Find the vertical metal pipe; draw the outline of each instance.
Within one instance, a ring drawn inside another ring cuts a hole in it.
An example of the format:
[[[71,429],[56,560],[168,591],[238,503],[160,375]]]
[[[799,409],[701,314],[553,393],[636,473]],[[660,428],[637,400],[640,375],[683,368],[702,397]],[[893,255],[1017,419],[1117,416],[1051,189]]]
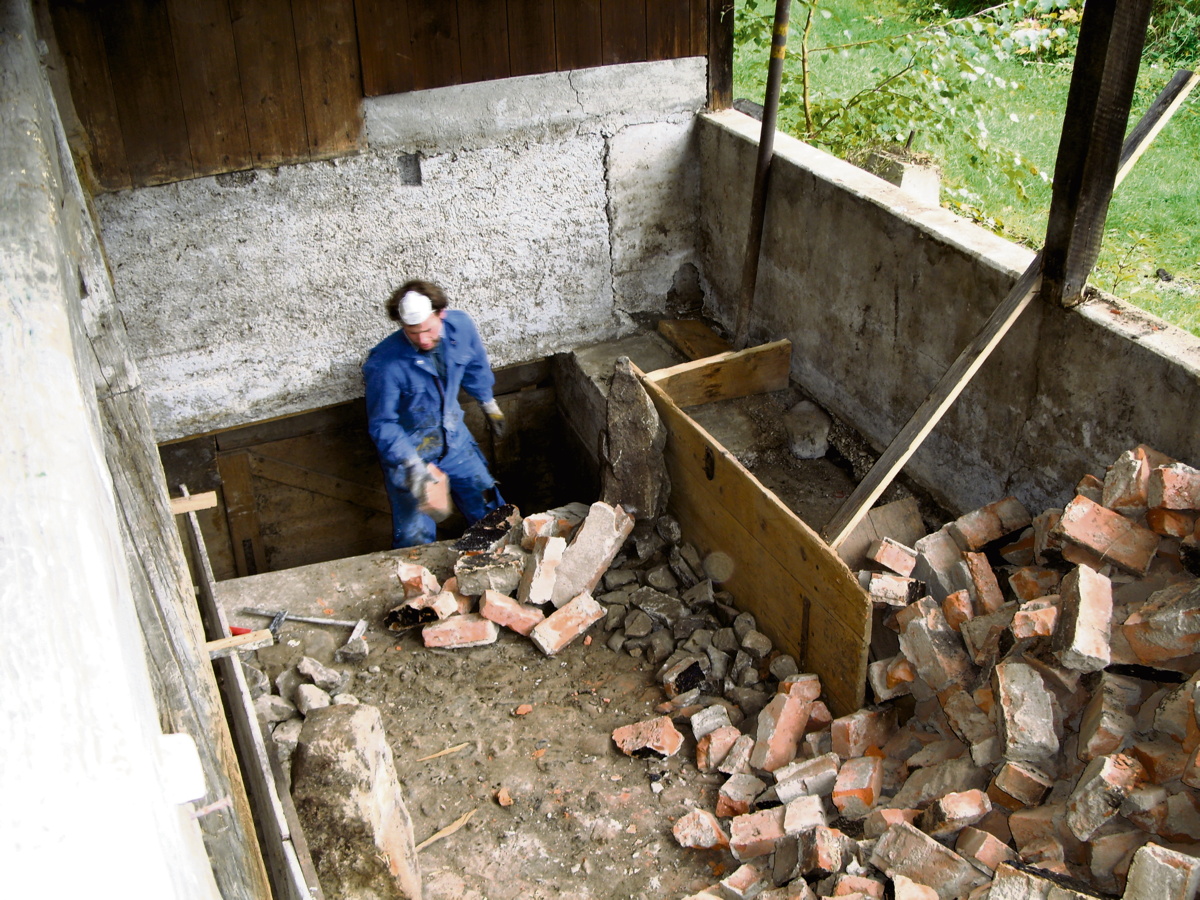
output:
[[[777,0],[776,4],[771,48],[755,178],[752,196],[749,230],[736,325],[734,345],[736,349],[744,349],[748,339],[749,324],[757,278],[765,214],[766,199],[776,126],[783,65],[785,56],[791,0]]]

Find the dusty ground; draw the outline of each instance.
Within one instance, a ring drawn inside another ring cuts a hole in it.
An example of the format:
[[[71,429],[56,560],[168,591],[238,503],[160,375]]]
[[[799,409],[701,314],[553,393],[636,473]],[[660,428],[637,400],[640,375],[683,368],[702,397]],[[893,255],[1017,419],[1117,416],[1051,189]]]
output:
[[[340,618],[368,617],[370,657],[362,664],[335,664],[331,654],[345,637],[344,629],[285,623],[281,643],[257,654],[257,663],[272,677],[305,654],[354,674],[347,690],[382,710],[418,843],[472,810],[476,811],[462,829],[420,851],[428,900],[456,898],[679,898],[713,882],[733,861],[727,854],[683,850],[670,835],[673,822],[695,805],[713,808],[720,778],[699,773],[693,764],[695,745],[685,728],[685,745],[677,756],[663,762],[630,758],[618,753],[609,737],[615,727],[654,716],[653,706],[665,699],[652,670],[630,656],[608,650],[598,623],[590,647],[578,643],[547,659],[524,638],[506,630],[495,645],[456,651],[424,649],[415,631],[398,636],[383,629],[381,616],[396,601],[389,581],[397,556],[409,558],[413,551],[392,551],[219,583],[221,600],[233,624],[263,624],[236,612],[244,604]],[[417,558],[443,578],[451,556],[444,545],[430,545]],[[502,807],[496,798],[502,787],[512,797],[512,806]],[[432,759],[423,758],[463,744],[468,746]],[[522,703],[533,707],[525,716],[514,713]]]
[[[700,774],[693,765],[695,745],[686,726],[684,749],[667,761],[626,758],[612,746],[612,729],[650,717],[664,697],[651,669],[629,655],[608,650],[600,624],[593,627],[591,645],[575,644],[550,660],[523,638],[506,630],[496,645],[457,651],[424,649],[416,631],[399,636],[384,629],[381,617],[396,603],[395,558],[423,563],[444,580],[455,556],[444,543],[413,550],[378,553],[219,583],[218,589],[232,624],[263,626],[263,620],[238,615],[238,607],[251,605],[338,618],[368,618],[371,655],[362,665],[333,664],[333,655],[346,630],[288,623],[282,643],[258,654],[258,663],[272,677],[305,654],[354,674],[347,690],[382,711],[419,843],[473,810],[461,830],[430,845],[420,855],[428,900],[534,898],[679,898],[714,882],[734,865],[731,855],[680,849],[670,833],[674,821],[695,806],[713,809],[721,776]],[[807,523],[818,529],[834,514],[871,463],[861,444],[840,439],[829,459],[797,460],[790,454],[780,417],[801,395],[789,390],[694,408],[688,411]],[[497,799],[502,789],[513,799],[506,808]],[[523,703],[533,707],[525,716],[515,712]]]

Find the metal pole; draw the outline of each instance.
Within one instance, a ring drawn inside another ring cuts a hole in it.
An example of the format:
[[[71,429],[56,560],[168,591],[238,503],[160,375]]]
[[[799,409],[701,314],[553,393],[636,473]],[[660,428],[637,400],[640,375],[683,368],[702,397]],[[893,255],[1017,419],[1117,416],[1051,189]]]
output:
[[[770,165],[773,155],[773,145],[778,109],[783,64],[785,56],[791,0],[777,0],[772,35],[772,41],[757,161],[750,213],[750,223],[735,333],[734,349],[744,349],[747,343],[750,317],[757,278],[762,239]]]

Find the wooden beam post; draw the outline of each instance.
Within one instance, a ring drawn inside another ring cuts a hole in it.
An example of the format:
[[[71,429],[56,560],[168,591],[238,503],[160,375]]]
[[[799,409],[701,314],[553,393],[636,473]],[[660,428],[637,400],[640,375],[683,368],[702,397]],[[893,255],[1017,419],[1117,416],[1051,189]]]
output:
[[[1043,289],[1046,301],[1072,307],[1082,301],[1085,283],[1099,255],[1107,210],[1115,183],[1124,132],[1126,128],[1152,0],[1089,0],[1083,18],[1056,165],[1043,259]]]
[[[733,101],[734,0],[708,0],[708,110],[716,111],[731,108]]]

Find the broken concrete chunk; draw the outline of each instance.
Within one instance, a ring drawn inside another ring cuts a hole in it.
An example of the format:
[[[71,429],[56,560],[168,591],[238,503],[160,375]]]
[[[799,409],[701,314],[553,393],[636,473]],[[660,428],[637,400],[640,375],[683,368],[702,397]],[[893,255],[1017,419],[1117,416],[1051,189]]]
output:
[[[305,722],[293,760],[293,799],[309,844],[321,850],[313,856],[326,897],[334,898],[369,895],[380,900],[410,900],[421,897],[422,885],[412,829],[380,713],[373,705],[333,706],[313,711]]]
[[[1051,647],[1063,665],[1081,672],[1093,672],[1103,670],[1111,661],[1110,636],[1112,612],[1112,587],[1109,579],[1086,566],[1078,566],[1063,579],[1060,590],[1060,616],[1051,643]]]
[[[1004,746],[1005,759],[1042,763],[1053,758],[1059,752],[1059,741],[1054,729],[1053,698],[1038,672],[1027,663],[1007,661],[996,664],[992,678],[993,692],[997,702],[997,729]]]
[[[891,877],[902,875],[934,888],[942,900],[954,900],[965,897],[976,887],[989,880],[965,859],[911,825],[901,822],[890,827],[878,841],[871,856],[871,863]]]
[[[613,507],[600,501],[591,505],[587,517],[577,531],[573,540],[564,553],[558,568],[551,600],[559,608],[582,593],[592,591],[633,529],[634,519],[619,506]]]
[[[567,544],[563,537],[536,537],[531,555],[527,561],[517,591],[517,599],[524,604],[540,605],[550,602],[556,577],[556,570],[565,552]]]
[[[557,610],[530,631],[530,638],[537,647],[548,656],[553,656],[581,635],[595,622],[604,617],[606,611],[585,591]]]
[[[716,817],[706,810],[696,809],[677,820],[672,829],[672,834],[682,847],[705,849],[723,849],[729,845],[729,840]]]
[[[296,706],[300,713],[306,716],[314,710],[330,706],[332,701],[330,694],[313,684],[300,684],[296,691]]]
[[[642,758],[663,758],[675,755],[682,745],[683,739],[668,716],[661,716],[656,718],[633,724],[619,727],[613,731],[612,738],[620,750],[627,755]]]
[[[518,548],[510,546],[500,550],[463,555],[455,563],[454,572],[457,579],[459,593],[471,597],[481,596],[485,590],[494,590],[506,595],[512,595],[519,585],[525,568],[526,554]]]

